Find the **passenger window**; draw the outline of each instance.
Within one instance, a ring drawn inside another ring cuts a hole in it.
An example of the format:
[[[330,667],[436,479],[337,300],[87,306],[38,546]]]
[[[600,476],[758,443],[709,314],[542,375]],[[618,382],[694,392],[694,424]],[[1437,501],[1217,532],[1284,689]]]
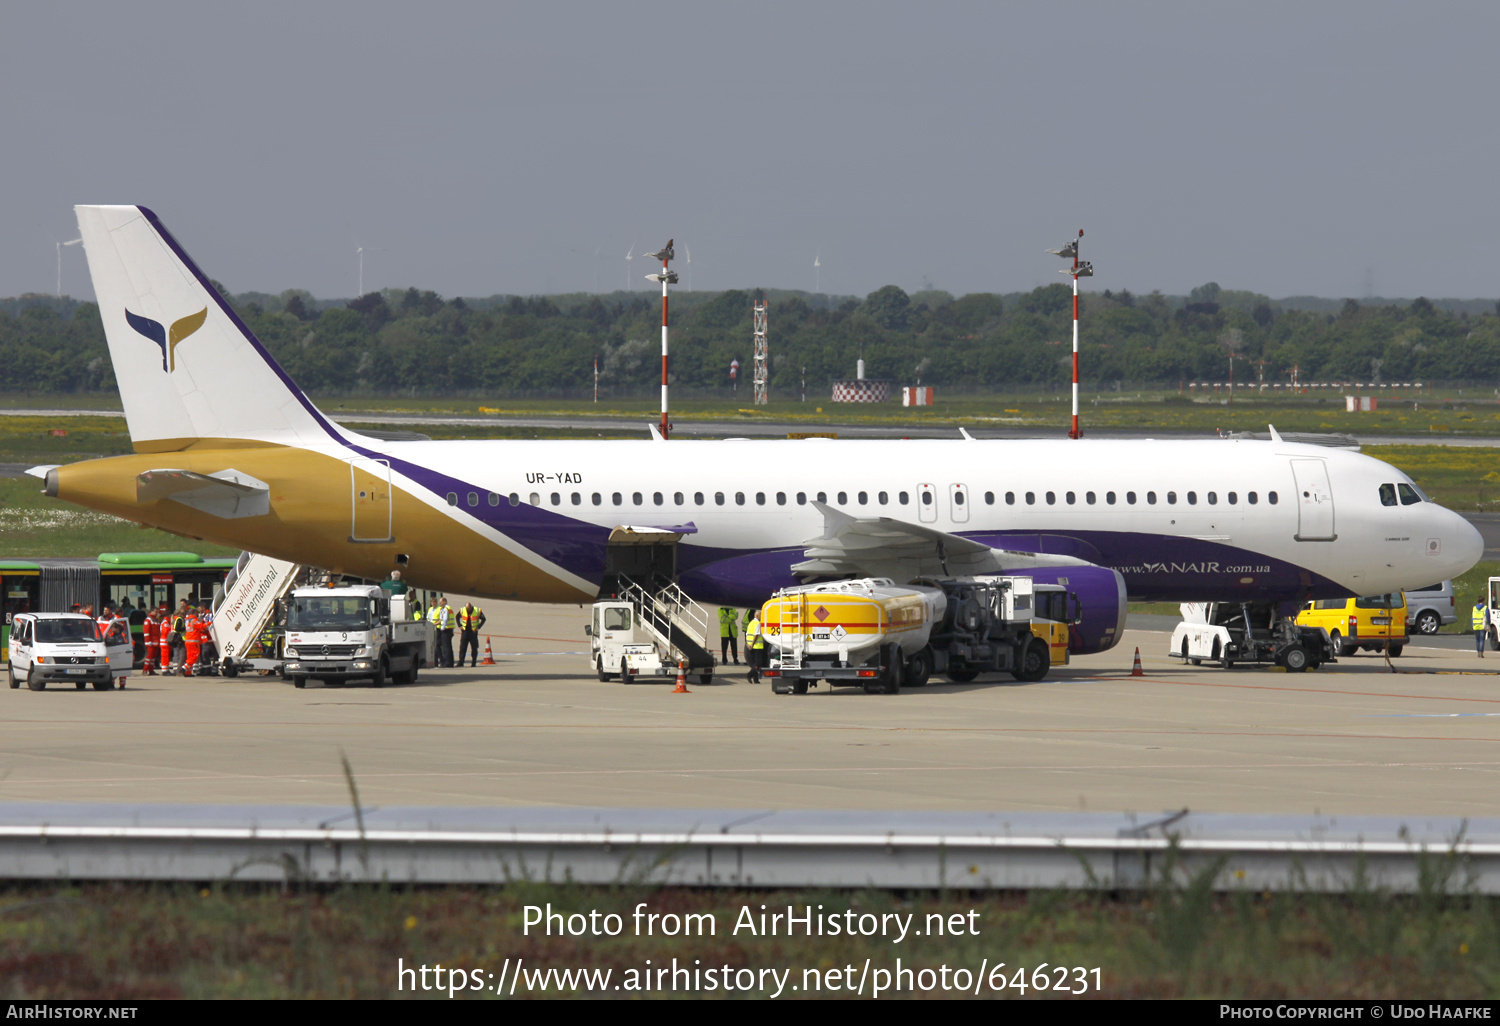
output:
[[[684,493],[680,492],[674,492],[673,498],[675,505],[680,506],[685,505],[685,498]]]
[[[592,493],[591,499],[593,505],[598,506],[602,505],[602,497],[600,493]]]
[[[1155,491],[1148,491],[1146,494],[1146,500],[1148,504],[1156,505],[1157,497]]]
[[[513,507],[520,505],[520,498],[518,493],[510,493],[508,497],[509,504]]]
[[[715,501],[716,505],[723,506],[725,503],[725,494],[722,492],[715,492]]]
[[[786,497],[786,493],[782,492],[776,492],[776,500],[778,505],[785,505],[787,500]]]
[[[1189,505],[1195,505],[1197,502],[1197,495],[1195,491],[1188,491],[1186,494],[1186,500]]]
[[[1232,491],[1227,494],[1227,504],[1233,505],[1237,503],[1237,493]]]
[[[1398,505],[1395,485],[1387,483],[1379,486],[1379,493],[1381,504],[1384,506],[1393,507]]]
[[[643,503],[643,497],[641,492],[632,493],[633,504],[640,507]]]
[[[662,492],[653,492],[653,501],[654,505],[660,506],[664,504],[664,497]]]
[[[986,505],[994,505],[995,501],[995,494],[991,491],[985,491],[984,496]]]
[[[879,504],[883,505],[888,504],[889,499],[888,492],[882,491],[878,493],[877,497]]]
[[[1136,504],[1136,493],[1132,491],[1128,491],[1126,494],[1126,504]]]
[[[756,505],[765,505],[766,499],[765,493],[761,492],[757,492],[755,496]]]
[[[1065,494],[1065,500],[1067,504],[1071,505],[1076,503],[1076,496],[1074,492],[1070,491]]]
[[[1090,491],[1085,494],[1086,503],[1091,505],[1096,504],[1097,497],[1095,492]]]
[[[529,494],[529,503],[534,506],[540,506],[541,502],[541,498],[539,493],[534,492]]]
[[[953,500],[955,505],[962,506],[965,500],[965,494],[961,491],[956,491],[953,495]]]
[[[571,493],[571,501],[573,505],[577,506],[582,504],[582,497],[580,493],[574,492],[576,493]]]
[[[1106,492],[1106,503],[1112,505],[1116,503],[1116,493],[1112,491]]]
[[[1025,500],[1028,505],[1034,505],[1036,500],[1035,497],[1035,493],[1029,491],[1025,493]]]
[[[621,506],[623,503],[622,494],[617,492],[612,494],[612,501],[614,506]]]
[[[500,496],[496,493],[488,493],[487,498],[489,507],[498,507],[500,500]]]
[[[1278,503],[1278,494],[1274,491],[1267,492],[1267,499],[1268,503],[1273,505]]]
[[[1402,482],[1398,487],[1402,505],[1411,505],[1422,501],[1421,495],[1411,486]]]
[[[857,495],[857,500],[860,505],[864,505],[867,504],[868,494],[861,490]]]
[[[931,505],[933,502],[933,495],[929,492],[922,492],[922,503],[925,505]]]
[[[1053,505],[1056,501],[1055,492],[1049,491],[1045,493],[1046,504]]]
[[[796,496],[796,501],[798,505],[806,505],[806,493],[802,492],[798,492]]]
[[[1207,493],[1207,500],[1208,504],[1213,505],[1217,504],[1217,493],[1212,491]]]
[[[736,505],[742,506],[745,505],[745,493],[741,492],[735,492],[735,499]]]
[[[457,506],[458,502],[457,493],[453,493],[449,492],[446,497],[447,503],[451,506]]]
[[[902,491],[898,493],[898,503],[905,506],[909,500],[908,492]]]
[[[557,506],[561,504],[561,497],[560,493],[553,492],[550,497],[552,506]]]
[[[1015,505],[1015,492],[1007,492],[1005,495],[1005,501],[1007,505]]]
[[[1258,503],[1258,497],[1257,493],[1252,491],[1252,492],[1247,493],[1247,499],[1249,504],[1254,505]]]
[[[816,501],[826,504],[827,502],[827,498],[826,493],[819,491],[816,496]]]
[[[479,498],[478,494],[474,492],[470,492],[467,497],[468,505],[472,508],[479,506]]]
[[[1166,500],[1167,504],[1176,504],[1177,500],[1177,493],[1174,491],[1168,491],[1166,494]]]
[[[841,491],[837,495],[837,505],[847,505],[847,493]]]
[[[704,493],[700,492],[694,492],[694,503],[699,506],[704,505],[705,501]]]

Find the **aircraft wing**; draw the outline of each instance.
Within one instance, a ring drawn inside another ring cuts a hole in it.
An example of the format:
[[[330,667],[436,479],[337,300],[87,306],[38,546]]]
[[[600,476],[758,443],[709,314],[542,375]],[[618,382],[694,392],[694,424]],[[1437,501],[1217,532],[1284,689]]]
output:
[[[145,471],[137,476],[137,502],[142,503],[163,500],[174,501],[221,518],[230,519],[269,514],[269,488],[267,484],[239,471],[230,469],[207,475],[182,469],[163,468]]]
[[[918,525],[886,518],[856,518],[818,502],[813,503],[825,520],[824,535],[806,541],[805,560],[790,567],[803,580],[828,576],[882,576],[905,581],[919,576],[991,574],[1030,567],[1070,565],[1091,566],[1090,562],[1074,557],[997,549],[970,539]]]

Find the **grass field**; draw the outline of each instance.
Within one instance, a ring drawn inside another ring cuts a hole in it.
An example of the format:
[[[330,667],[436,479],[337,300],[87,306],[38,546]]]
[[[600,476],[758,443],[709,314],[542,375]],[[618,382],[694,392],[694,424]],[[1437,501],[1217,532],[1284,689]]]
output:
[[[1385,394],[1378,412],[1348,414],[1340,394],[1240,396],[1231,406],[1224,399],[1158,392],[1083,394],[1081,417],[1086,433],[1090,427],[1158,428],[1169,432],[1264,431],[1268,422],[1283,431],[1330,432],[1409,436],[1437,441],[1446,435],[1500,437],[1500,393],[1489,389],[1441,390],[1435,395],[1400,400]],[[739,397],[672,397],[674,420],[766,420],[861,425],[879,423],[1022,427],[1043,433],[1066,431],[1071,400],[1066,390],[1051,394],[965,395],[940,393],[935,407],[905,408],[894,402],[880,405],[836,404],[814,395],[806,403],[776,395],[768,406],[754,407],[748,388]],[[612,416],[651,421],[660,409],[656,396],[625,399],[607,398],[597,404],[586,400],[449,398],[438,399],[326,396],[314,398],[321,408],[340,419],[360,413],[484,416]],[[120,409],[118,397],[100,395],[31,396],[0,393],[0,409]],[[483,428],[469,430],[483,436]]]
[[[408,889],[348,886],[326,890],[243,886],[13,885],[0,891],[0,999],[398,997],[397,966],[437,965],[499,979],[509,958],[537,969],[609,968],[616,983],[630,970],[672,964],[792,970],[787,997],[805,997],[803,970],[871,966],[970,970],[1005,963],[1003,997],[1051,997],[1028,987],[1038,966],[1095,968],[1105,997],[1414,998],[1491,998],[1500,990],[1500,905],[1494,899],[1444,896],[1439,888],[1411,898],[1365,892],[1339,897],[1284,893],[1213,895],[1198,880],[1136,894],[1057,893],[948,894],[841,891],[755,892],[582,887],[532,884]],[[882,938],[756,937],[730,934],[741,907],[783,909],[788,905],[881,914],[961,913],[979,936]],[[556,911],[620,913],[626,932],[617,938],[523,936],[523,906],[548,904]],[[638,901],[659,912],[714,912],[719,927],[711,939],[633,937],[630,914]],[[442,990],[415,995],[447,999]]]

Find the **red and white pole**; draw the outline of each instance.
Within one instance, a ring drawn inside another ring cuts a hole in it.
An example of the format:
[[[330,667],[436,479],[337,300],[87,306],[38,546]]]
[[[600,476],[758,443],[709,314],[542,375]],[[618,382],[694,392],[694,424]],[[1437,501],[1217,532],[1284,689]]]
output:
[[[662,370],[661,387],[661,417],[660,432],[664,440],[669,436],[668,405],[669,358],[668,327],[668,285],[667,281],[668,267],[668,260],[662,259],[662,322],[661,345]]]
[[[1074,245],[1073,264],[1073,320],[1072,343],[1072,394],[1071,427],[1068,438],[1077,439],[1083,437],[1079,424],[1079,311],[1078,278],[1079,261],[1077,251],[1082,242]],[[1084,233],[1080,228],[1078,234],[1080,241]]]

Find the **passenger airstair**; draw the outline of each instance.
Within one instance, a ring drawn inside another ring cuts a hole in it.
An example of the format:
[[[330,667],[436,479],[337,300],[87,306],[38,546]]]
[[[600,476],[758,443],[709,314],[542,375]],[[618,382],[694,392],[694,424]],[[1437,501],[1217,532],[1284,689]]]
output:
[[[697,672],[711,671],[716,661],[708,645],[716,631],[711,631],[708,611],[694,601],[674,583],[661,578],[645,583],[623,575],[618,579],[621,587],[618,597],[633,607],[638,621]]]
[[[238,663],[246,659],[275,611],[276,604],[294,585],[303,568],[296,564],[249,552],[243,552],[214,599],[211,633],[221,660]]]

